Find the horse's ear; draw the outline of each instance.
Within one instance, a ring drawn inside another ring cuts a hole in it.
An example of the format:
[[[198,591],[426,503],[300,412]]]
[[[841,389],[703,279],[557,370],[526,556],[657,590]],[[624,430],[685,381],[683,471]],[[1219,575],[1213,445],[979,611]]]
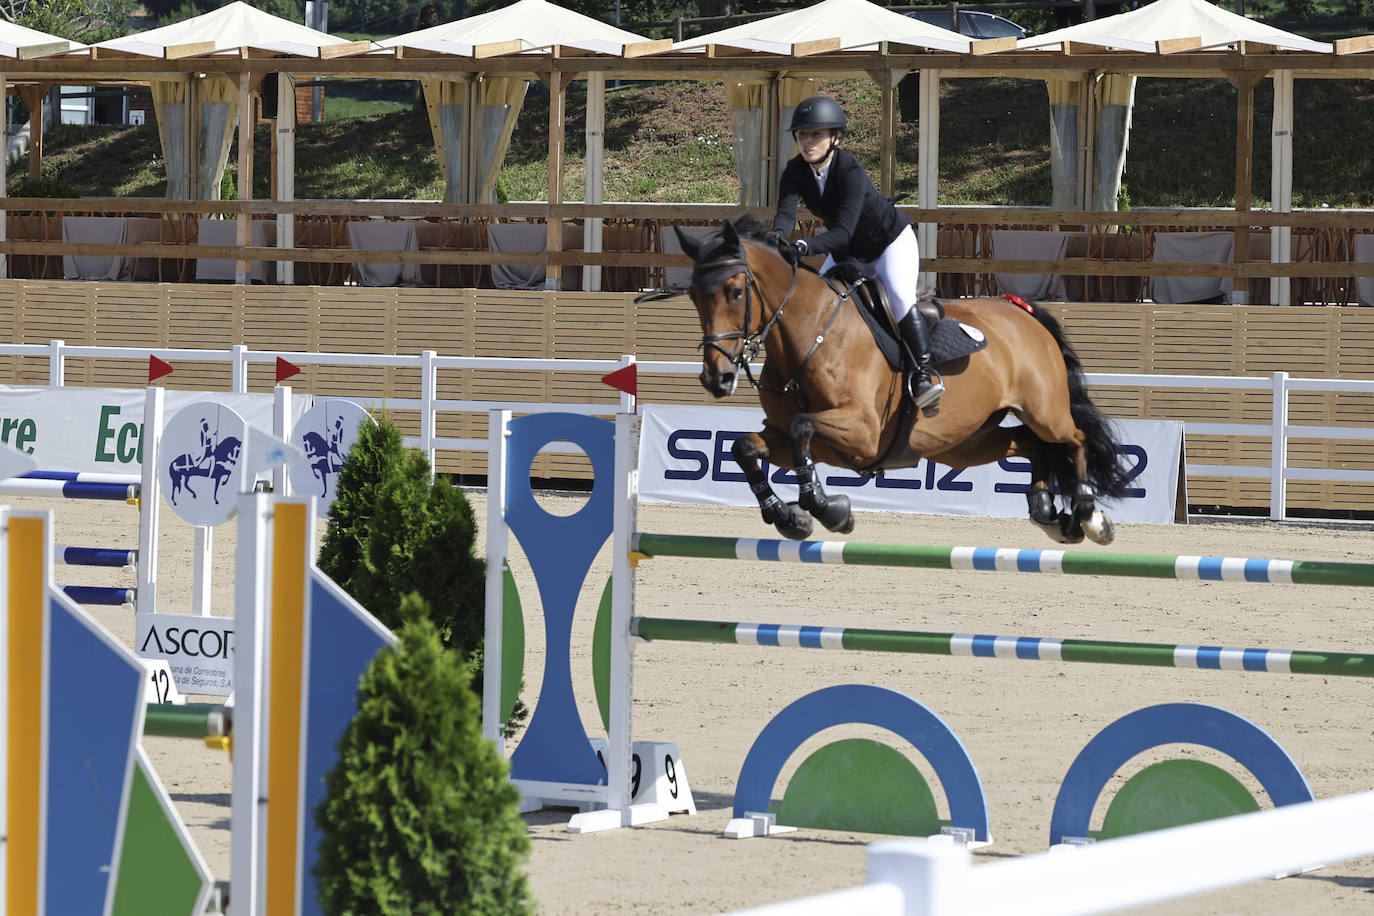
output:
[[[701,247],[697,240],[685,232],[674,222],[672,227],[678,238],[682,251],[693,259],[694,261],[698,259],[700,253]]]
[[[722,223],[724,243],[731,249],[738,249],[740,246],[740,237],[737,228],[733,222],[727,220]]]

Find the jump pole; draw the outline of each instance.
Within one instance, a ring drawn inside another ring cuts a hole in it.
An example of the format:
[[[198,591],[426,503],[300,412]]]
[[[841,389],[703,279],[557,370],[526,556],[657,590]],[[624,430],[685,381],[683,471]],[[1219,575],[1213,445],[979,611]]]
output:
[[[1049,661],[1355,677],[1374,677],[1374,655],[1368,654],[1126,642],[885,630],[842,627],[807,626],[635,617],[631,625],[631,634],[644,640],[726,644]]]
[[[634,550],[642,557],[671,556],[708,559],[984,571],[1310,585],[1374,587],[1374,564],[1201,556],[1092,553],[1081,551],[873,544],[857,542],[807,541],[636,533]]]

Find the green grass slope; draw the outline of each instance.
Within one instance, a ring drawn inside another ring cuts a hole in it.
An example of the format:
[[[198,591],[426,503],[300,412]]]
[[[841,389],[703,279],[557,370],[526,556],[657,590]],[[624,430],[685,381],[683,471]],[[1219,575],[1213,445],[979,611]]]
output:
[[[714,83],[630,83],[607,91],[605,200],[733,203],[738,197],[730,116],[723,86]],[[1047,205],[1050,200],[1048,100],[1043,83],[1033,80],[990,78],[945,80],[941,88],[941,203],[1004,206]],[[1234,197],[1236,106],[1233,86],[1224,80],[1141,79],[1138,86],[1124,185],[1134,206],[1230,206]],[[304,199],[439,199],[443,186],[426,118],[406,105],[401,111],[300,125],[297,138],[296,197]],[[1374,147],[1374,80],[1299,80],[1295,92],[1294,197],[1297,207],[1374,207],[1370,150]],[[83,196],[163,196],[165,176],[155,127],[62,127],[45,137],[44,174]],[[502,185],[510,200],[543,200],[547,194],[547,95],[537,83],[529,92],[502,173]],[[870,80],[836,80],[820,86],[847,106],[852,130],[848,146],[876,172],[878,147],[877,88]],[[585,185],[584,98],[577,83],[568,98],[564,197],[580,200]],[[1256,92],[1253,196],[1257,207],[1269,199],[1271,84],[1265,81]],[[913,196],[917,185],[916,123],[901,123],[897,132],[897,189]],[[255,197],[268,197],[270,174],[267,127],[260,124],[255,135]],[[11,184],[28,175],[26,159],[10,165]]]

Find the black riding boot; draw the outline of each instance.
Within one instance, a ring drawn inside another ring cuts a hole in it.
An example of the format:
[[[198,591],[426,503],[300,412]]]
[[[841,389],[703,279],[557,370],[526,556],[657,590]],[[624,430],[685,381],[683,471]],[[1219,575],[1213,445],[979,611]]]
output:
[[[945,390],[943,384],[932,380],[930,333],[925,321],[917,309],[913,308],[902,319],[898,325],[903,342],[910,351],[915,366],[907,379],[909,395],[926,416],[933,416],[939,412],[941,397]]]

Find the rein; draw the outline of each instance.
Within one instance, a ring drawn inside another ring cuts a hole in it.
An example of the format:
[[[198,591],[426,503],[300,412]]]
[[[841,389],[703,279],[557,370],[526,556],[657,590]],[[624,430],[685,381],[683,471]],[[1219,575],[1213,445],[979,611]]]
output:
[[[746,259],[732,260],[709,264],[712,273],[718,273],[723,268],[732,268],[738,264],[745,275],[745,315],[742,330],[703,336],[699,349],[713,348],[744,373],[755,390],[796,395],[803,410],[809,409],[800,381],[807,365],[825,339],[831,327],[857,283],[841,291],[827,278],[823,278],[839,298],[833,310],[809,350],[799,363],[793,377],[780,387],[762,385],[755,377],[750,362],[757,357],[769,332],[780,323],[784,309],[791,299],[796,287],[799,267],[792,264],[792,278],[787,291],[775,312],[756,333],[750,334],[748,330],[752,323],[753,292],[757,292],[762,302],[763,295]],[[719,344],[722,340],[739,339],[743,341],[738,351],[732,354]]]

